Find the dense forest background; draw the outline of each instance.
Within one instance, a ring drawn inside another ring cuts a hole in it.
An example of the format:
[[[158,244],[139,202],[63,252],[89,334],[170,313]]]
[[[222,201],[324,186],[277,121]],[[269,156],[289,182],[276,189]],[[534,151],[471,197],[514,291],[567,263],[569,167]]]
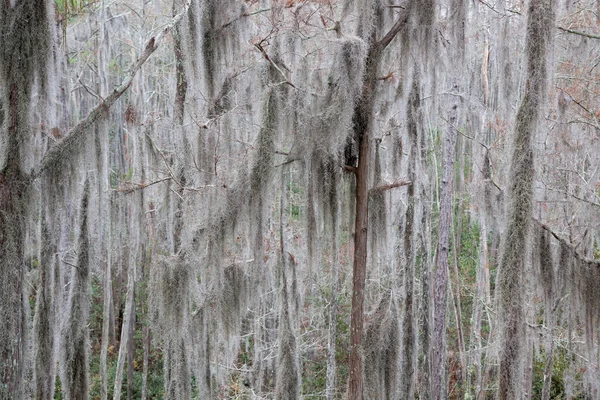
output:
[[[0,398],[71,399],[225,398],[476,399],[600,399],[600,1],[589,0],[1,0],[0,15]]]

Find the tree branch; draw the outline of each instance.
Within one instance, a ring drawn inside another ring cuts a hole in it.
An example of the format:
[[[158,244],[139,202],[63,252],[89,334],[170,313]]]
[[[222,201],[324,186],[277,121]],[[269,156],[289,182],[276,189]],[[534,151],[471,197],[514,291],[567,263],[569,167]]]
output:
[[[540,228],[546,231],[552,235],[556,240],[570,248],[573,253],[574,257],[580,260],[588,263],[593,264],[600,268],[600,262],[592,259],[587,258],[579,254],[576,249],[575,246],[560,236],[556,233],[549,227],[537,219],[533,218],[535,224],[539,225]]]
[[[564,32],[581,36],[589,38],[594,39],[600,40],[600,36],[587,33],[573,30],[569,29],[559,26],[556,28]]]
[[[158,35],[149,39],[143,52],[132,65],[127,76],[118,87],[117,87],[102,101],[81,121],[67,133],[66,137],[51,148],[45,155],[39,166],[32,171],[31,176],[32,180],[38,177],[47,170],[53,167],[61,160],[68,157],[69,152],[73,149],[76,143],[83,138],[88,129],[92,127],[94,123],[109,115],[109,109],[127,90],[130,86],[135,76],[142,66],[158,47],[164,38],[182,18],[187,13],[190,6],[191,0],[187,0],[184,7],[181,12],[174,17],[163,29]]]
[[[384,37],[376,43],[376,45],[380,51],[385,49],[390,43],[398,33],[405,25],[408,21],[410,14],[410,7],[408,6],[411,0],[407,0],[401,5],[396,7],[402,7],[402,9],[399,14],[400,14],[396,22]]]
[[[404,186],[411,185],[412,181],[404,179],[403,179],[392,183],[383,185],[370,189],[370,193],[376,192],[380,192]]]
[[[353,166],[349,165],[344,165],[344,170],[352,173],[356,173],[357,168]]]
[[[262,46],[261,43],[256,43],[254,46],[258,49],[266,60],[270,62],[273,67],[278,71],[283,78],[284,80],[282,83],[286,84],[294,88],[297,88],[287,77],[280,67],[275,63]]]

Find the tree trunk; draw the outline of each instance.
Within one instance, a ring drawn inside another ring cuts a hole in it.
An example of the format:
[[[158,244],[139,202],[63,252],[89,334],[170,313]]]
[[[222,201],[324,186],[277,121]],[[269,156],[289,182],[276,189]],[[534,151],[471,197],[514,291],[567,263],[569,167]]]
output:
[[[56,251],[48,228],[45,214],[43,210],[41,214],[42,225],[41,240],[42,248],[40,256],[40,273],[37,291],[34,322],[34,333],[33,338],[35,345],[34,359],[35,363],[35,400],[49,400],[53,398],[55,374],[56,373],[54,351],[55,323],[53,290],[54,282],[54,255]]]
[[[452,221],[452,205],[454,168],[456,141],[457,134],[455,125],[458,105],[453,104],[448,115],[448,124],[444,141],[444,156],[440,200],[440,210],[439,221],[434,294],[434,324],[432,344],[432,388],[431,392],[433,399],[441,399],[446,398],[446,394],[443,390],[445,385],[444,381],[446,371],[445,367],[446,347],[445,341],[448,277],[449,237]]]
[[[123,378],[123,372],[126,359],[126,351],[128,347],[130,325],[134,322],[135,304],[135,256],[130,256],[129,265],[125,313],[121,330],[121,336],[117,364],[117,369],[115,375],[115,380],[113,398],[115,400],[119,400],[121,397],[121,389]]]
[[[50,40],[48,7],[45,1],[35,0],[24,0],[17,3],[5,1],[0,4],[0,81],[1,88],[0,109],[0,142],[4,144],[0,150],[6,155],[5,164],[0,166],[0,277],[0,317],[3,327],[0,337],[0,398],[23,398],[24,380],[23,372],[26,361],[26,324],[24,307],[28,307],[28,302],[23,296],[24,268],[25,217],[27,206],[27,189],[29,178],[22,169],[21,153],[26,154],[23,143],[25,138],[29,133],[29,111],[34,78],[38,75],[39,83],[44,84],[45,77],[39,75],[45,63]]]
[[[71,290],[67,311],[68,319],[65,326],[61,356],[62,368],[62,387],[65,397],[69,399],[78,399],[85,400],[89,398],[89,333],[88,328],[90,301],[90,251],[88,229],[89,180],[86,180],[79,216],[80,222],[77,264],[71,267],[75,269],[72,275]]]
[[[402,350],[400,365],[402,373],[400,381],[402,394],[408,399],[412,398],[414,393],[414,373],[415,367],[414,362],[416,345],[415,340],[414,296],[415,268],[416,261],[415,252],[415,226],[417,222],[415,218],[415,196],[416,184],[408,187],[407,209],[405,215],[405,226],[403,232],[403,245],[405,265],[405,270],[403,282],[405,292],[402,343]],[[418,150],[419,138],[418,112],[420,105],[420,75],[415,65],[412,87],[407,107],[407,126],[410,143],[408,174],[408,179],[415,182],[417,171],[417,159],[421,158]]]
[[[364,313],[364,290],[366,277],[368,225],[368,207],[371,148],[371,134],[377,78],[382,54],[385,49],[406,23],[408,19],[410,6],[407,6],[392,27],[381,40],[376,41],[375,31],[371,36],[366,60],[362,91],[361,95],[355,107],[352,121],[354,138],[358,145],[358,166],[355,171],[356,175],[356,194],[354,259],[353,268],[353,291],[351,311],[350,342],[349,373],[348,391],[350,400],[359,400],[363,398],[363,363],[364,351],[362,343],[363,339]]]
[[[22,398],[23,382],[22,376],[25,346],[24,339],[24,330],[25,326],[24,315],[23,289],[24,275],[23,250],[25,217],[25,181],[15,162],[9,159],[6,167],[0,174],[0,276],[0,291],[1,295],[0,306],[0,318],[4,326],[0,335],[0,370],[2,377],[0,384],[0,398]]]
[[[364,291],[366,276],[367,252],[368,210],[369,181],[371,148],[370,137],[371,121],[374,103],[374,95],[376,83],[376,75],[379,67],[380,53],[376,44],[372,44],[367,58],[362,97],[357,105],[353,119],[355,136],[358,140],[359,148],[358,168],[356,170],[356,197],[354,258],[353,271],[353,290],[351,314],[349,371],[349,399],[358,400],[363,398],[363,359],[364,353],[362,344],[364,320]]]
[[[532,142],[545,91],[546,69],[546,54],[552,43],[551,29],[554,23],[554,0],[531,0],[529,4],[526,45],[527,69],[525,92],[517,114],[516,121],[508,193],[509,200],[507,225],[499,269],[498,284],[499,293],[498,302],[499,309],[498,314],[502,316],[500,328],[502,335],[499,374],[499,396],[501,400],[521,397],[521,375],[524,353],[523,344],[525,340],[524,284],[522,280],[526,272],[525,262],[532,214],[534,163]]]
[[[331,265],[333,277],[331,300],[330,301],[328,342],[327,357],[326,400],[335,400],[337,367],[336,362],[336,352],[338,303],[340,256],[338,253],[339,249],[338,236],[340,229],[340,208],[339,201],[337,197],[337,189],[330,189],[336,191],[334,196],[330,196],[332,221],[332,248]],[[336,183],[331,184],[336,186]]]

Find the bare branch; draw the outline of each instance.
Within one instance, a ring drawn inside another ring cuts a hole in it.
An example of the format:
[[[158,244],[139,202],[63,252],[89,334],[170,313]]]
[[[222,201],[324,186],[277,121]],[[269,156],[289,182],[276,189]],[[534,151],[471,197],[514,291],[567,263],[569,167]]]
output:
[[[139,183],[133,182],[123,182],[123,186],[115,190],[118,192],[122,192],[128,194],[138,190],[144,189],[150,186],[163,182],[168,181],[172,179],[170,176],[165,178],[150,182],[143,182]]]
[[[576,246],[561,237],[556,233],[548,226],[544,224],[540,221],[534,218],[534,222],[542,229],[546,231],[552,235],[556,239],[561,243],[564,244],[572,250],[574,256],[578,259],[587,263],[595,265],[600,269],[600,264],[597,260],[589,259],[579,254],[576,249]]]
[[[94,123],[109,115],[110,108],[127,90],[130,86],[136,74],[147,60],[156,50],[164,38],[182,18],[188,11],[191,0],[187,0],[183,10],[172,19],[163,29],[158,35],[149,39],[143,52],[132,65],[127,76],[118,87],[117,87],[102,101],[82,120],[74,127],[70,130],[64,139],[52,147],[46,154],[38,167],[34,169],[31,175],[32,179],[39,177],[42,173],[55,165],[62,159],[67,156],[77,142],[82,139]]]
[[[577,31],[569,29],[559,26],[556,28],[564,32],[581,36],[589,38],[594,39],[600,40],[600,36],[592,34],[590,34],[585,32]]]
[[[404,186],[411,185],[412,181],[404,179],[403,179],[392,183],[383,185],[370,189],[370,193],[376,192],[380,192]]]
[[[344,165],[344,170],[349,172],[356,173],[357,169],[356,167],[348,165]]]
[[[375,44],[380,50],[384,50],[394,38],[397,34],[405,25],[408,21],[410,13],[410,8],[408,5],[410,1],[406,1],[401,5],[396,7],[403,7],[396,22],[384,37]]]
[[[265,59],[271,63],[271,64],[280,74],[283,77],[284,81],[280,83],[291,85],[290,86],[297,89],[297,87],[291,82],[290,82],[285,74],[280,68],[270,57],[264,49],[261,44],[262,43],[256,43],[254,46],[260,51]]]

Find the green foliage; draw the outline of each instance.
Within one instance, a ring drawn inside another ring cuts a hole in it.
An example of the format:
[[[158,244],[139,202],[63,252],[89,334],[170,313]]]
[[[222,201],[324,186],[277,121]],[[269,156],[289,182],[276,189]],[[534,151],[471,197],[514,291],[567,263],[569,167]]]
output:
[[[79,15],[91,6],[95,5],[97,2],[97,0],[55,0],[56,12],[61,15],[70,18]]]
[[[554,351],[553,357],[554,359],[552,373],[552,381],[550,393],[550,399],[566,399],[566,396],[563,378],[565,372],[569,366],[569,362],[568,351],[563,348],[559,348]],[[534,398],[541,398],[544,384],[544,375],[547,358],[546,352],[544,350],[540,350],[539,356],[534,360],[533,367],[532,396]],[[578,399],[583,397],[576,396]]]
[[[157,348],[149,354],[149,367],[147,385],[147,393],[149,399],[162,399],[164,395],[163,370],[162,354]],[[92,356],[91,363],[91,374],[90,397],[91,400],[101,399],[102,382],[100,372],[100,355],[96,353]],[[133,376],[133,398],[141,398],[143,371],[143,350],[136,347],[135,358],[133,362],[134,371]],[[114,383],[117,366],[117,356],[116,352],[112,351],[107,360],[108,366],[107,370],[108,374],[108,397],[112,398],[114,394]],[[125,372],[121,391],[122,397],[127,398],[128,375]],[[141,342],[136,339],[136,343]]]

